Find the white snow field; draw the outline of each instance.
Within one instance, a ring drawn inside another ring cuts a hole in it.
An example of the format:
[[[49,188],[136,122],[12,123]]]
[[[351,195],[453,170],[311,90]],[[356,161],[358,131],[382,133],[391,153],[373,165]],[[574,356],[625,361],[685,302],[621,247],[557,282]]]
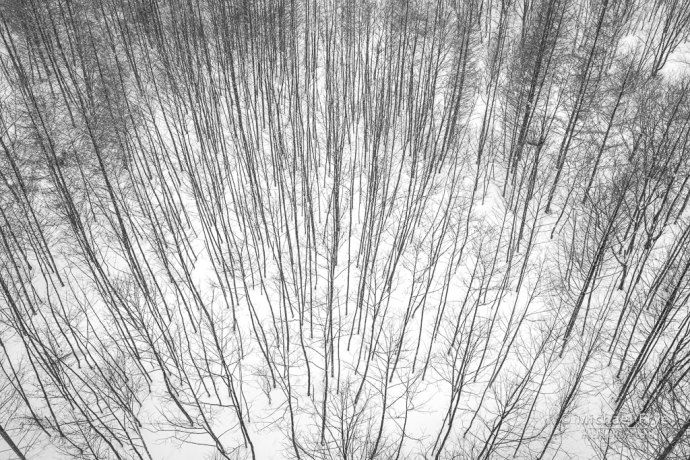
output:
[[[0,459],[352,459],[690,459],[690,86],[685,59],[690,35],[690,0],[586,0],[340,1],[112,0],[14,0],[0,3]]]

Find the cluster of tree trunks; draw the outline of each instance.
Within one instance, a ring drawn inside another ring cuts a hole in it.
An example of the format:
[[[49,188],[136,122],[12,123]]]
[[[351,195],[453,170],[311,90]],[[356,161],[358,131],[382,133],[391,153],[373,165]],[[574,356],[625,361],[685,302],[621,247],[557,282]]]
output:
[[[592,458],[689,458],[690,442],[690,82],[683,59],[690,35],[690,0],[393,0],[373,1],[302,0],[4,0],[0,5],[0,450],[11,458],[168,459],[171,444],[219,459],[265,458],[269,438],[282,459],[569,458],[583,447],[566,441],[583,430]],[[604,422],[584,429],[575,419],[604,406]]]

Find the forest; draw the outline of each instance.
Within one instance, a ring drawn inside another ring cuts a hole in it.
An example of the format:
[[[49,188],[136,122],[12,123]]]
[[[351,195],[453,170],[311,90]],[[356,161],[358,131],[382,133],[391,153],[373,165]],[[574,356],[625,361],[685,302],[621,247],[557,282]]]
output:
[[[690,457],[690,0],[0,0],[0,460],[242,460],[467,460],[524,459],[669,460]]]

